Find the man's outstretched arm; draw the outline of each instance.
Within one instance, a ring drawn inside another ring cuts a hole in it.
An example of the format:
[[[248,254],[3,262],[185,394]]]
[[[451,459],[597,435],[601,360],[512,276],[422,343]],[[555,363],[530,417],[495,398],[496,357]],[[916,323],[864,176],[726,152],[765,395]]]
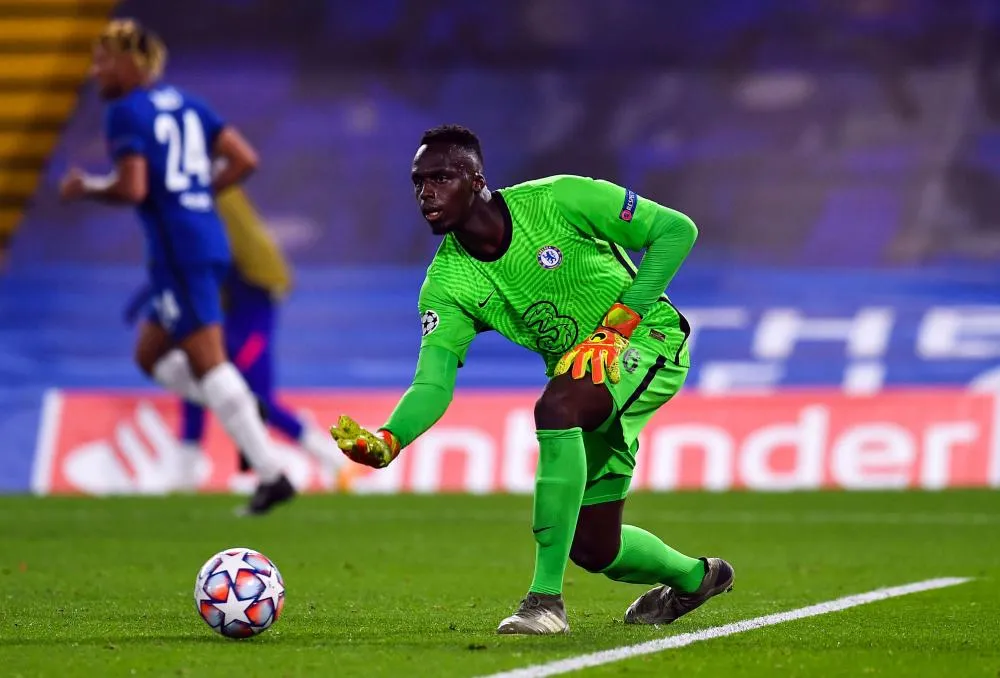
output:
[[[443,416],[451,402],[453,397],[458,365],[458,356],[450,350],[434,345],[422,347],[419,354],[415,375],[411,385],[401,398],[386,422],[381,428],[393,434],[403,448],[407,446],[426,431]]]
[[[364,429],[351,417],[344,415],[330,431],[342,451],[355,462],[378,468],[386,466],[406,447],[438,421],[448,408],[453,396],[457,371],[476,332],[475,322],[456,305],[442,287],[427,279],[421,290],[419,304],[422,338],[414,379],[385,424],[374,432]]]
[[[342,451],[355,462],[378,468],[386,466],[394,460],[401,450],[426,431],[443,416],[452,400],[458,364],[458,355],[446,349],[438,346],[427,346],[421,349],[413,382],[398,402],[385,424],[374,432],[364,429],[351,417],[343,414],[336,425],[329,430]]]

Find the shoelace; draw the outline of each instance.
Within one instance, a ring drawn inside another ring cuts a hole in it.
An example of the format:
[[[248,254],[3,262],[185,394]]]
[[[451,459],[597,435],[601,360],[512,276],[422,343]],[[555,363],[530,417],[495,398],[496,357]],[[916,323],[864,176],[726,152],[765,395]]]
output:
[[[534,595],[530,595],[521,601],[520,605],[521,609],[533,609],[538,608],[542,606],[541,599]]]

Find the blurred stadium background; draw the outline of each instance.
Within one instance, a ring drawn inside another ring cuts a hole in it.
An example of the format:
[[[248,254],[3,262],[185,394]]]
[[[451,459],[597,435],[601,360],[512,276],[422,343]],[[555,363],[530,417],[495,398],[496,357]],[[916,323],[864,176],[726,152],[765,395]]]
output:
[[[294,2],[273,0],[22,0],[3,0],[0,21],[0,222],[6,245],[0,298],[0,492],[155,492],[157,470],[170,451],[179,408],[146,383],[131,361],[133,334],[122,322],[122,307],[143,278],[140,230],[132,211],[56,202],[57,180],[71,163],[106,169],[100,104],[85,78],[91,40],[109,15],[136,16],[161,33],[171,50],[167,80],[203,94],[259,147],[263,165],[247,188],[296,267],[296,286],[282,312],[278,377],[290,401],[324,422],[346,409],[379,424],[411,377],[419,337],[415,295],[435,244],[413,203],[407,174],[421,130],[447,121],[468,125],[483,138],[490,184],[500,186],[553,173],[583,174],[615,181],[690,215],[700,227],[700,241],[669,293],[695,326],[689,388],[650,426],[636,483],[644,488],[884,488],[1000,485],[1000,266],[1000,4],[987,0],[615,0],[582,0]],[[461,395],[447,418],[389,470],[357,481],[356,491],[531,491],[534,441],[529,411],[543,376],[540,360],[494,336],[479,338],[459,379]],[[236,464],[219,430],[211,430],[209,446],[216,467],[205,489],[226,489]],[[299,481],[321,488],[326,480],[289,448]]]

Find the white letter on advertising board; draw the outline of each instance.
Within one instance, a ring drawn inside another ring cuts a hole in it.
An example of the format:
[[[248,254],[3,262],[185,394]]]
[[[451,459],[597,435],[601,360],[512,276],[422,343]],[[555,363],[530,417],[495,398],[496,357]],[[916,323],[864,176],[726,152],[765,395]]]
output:
[[[988,359],[1000,357],[1000,306],[982,306],[978,307],[936,307],[929,310],[924,317],[918,330],[917,343],[917,352],[920,357],[928,359]]]
[[[494,491],[495,446],[493,440],[480,430],[472,428],[441,428],[430,430],[417,440],[410,461],[412,465],[412,490],[418,493],[435,493],[440,491],[445,473],[444,461],[447,453],[461,452],[466,456],[465,473],[462,486],[453,490],[481,494]]]
[[[883,355],[889,342],[894,316],[892,309],[879,307],[861,308],[853,318],[806,318],[798,310],[790,308],[769,310],[763,315],[759,323],[754,337],[753,350],[755,357],[767,360],[787,359],[791,354],[800,340],[846,341],[846,355],[853,358],[874,358]]]
[[[681,488],[681,470],[682,452],[698,450],[703,452],[703,472],[701,481],[694,485],[684,485],[685,489],[707,489],[717,491],[729,489],[733,481],[733,443],[728,433],[718,427],[702,425],[677,425],[665,427],[654,435],[654,442],[647,461],[650,465],[649,488],[655,490],[669,490]]]
[[[946,488],[953,484],[950,475],[951,459],[954,445],[971,443],[977,440],[978,428],[973,422],[954,422],[940,423],[929,426],[924,437],[924,446],[920,477],[921,488],[936,490]],[[982,456],[986,457],[987,453],[984,448]],[[979,484],[985,484],[985,478]]]
[[[781,490],[814,489],[820,487],[822,482],[823,456],[827,431],[828,412],[823,406],[813,406],[803,407],[798,423],[776,424],[759,429],[748,436],[740,452],[740,467],[742,480],[749,488],[765,490]],[[777,450],[791,447],[794,452],[794,465],[791,470],[777,470],[773,468],[771,460]]]
[[[831,463],[833,482],[847,489],[897,489],[907,487],[911,468],[915,458],[914,440],[909,431],[893,423],[874,423],[855,426],[842,434],[833,446]]]

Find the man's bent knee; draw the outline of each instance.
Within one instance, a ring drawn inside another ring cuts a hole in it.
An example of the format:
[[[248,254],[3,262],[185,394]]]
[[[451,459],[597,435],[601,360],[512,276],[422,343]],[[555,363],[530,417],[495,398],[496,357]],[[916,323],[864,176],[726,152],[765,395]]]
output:
[[[141,346],[136,348],[134,355],[134,361],[141,371],[148,376],[152,376],[157,358],[147,351],[144,351]]]
[[[610,502],[588,505],[581,508],[570,554],[571,560],[580,567],[591,572],[602,572],[615,562],[621,549],[622,512],[624,504],[624,499]]]
[[[218,324],[211,324],[202,327],[186,337],[179,344],[187,355],[192,372],[199,380],[219,365],[223,364],[227,360],[221,328]]]
[[[573,563],[587,571],[594,573],[602,572],[610,566],[617,558],[620,547],[620,543],[603,543],[590,541],[584,542],[574,541],[570,551],[570,558]]]
[[[158,328],[151,326],[147,326],[141,331],[135,347],[133,358],[138,367],[147,375],[152,376],[156,364],[170,349],[169,338]]]

